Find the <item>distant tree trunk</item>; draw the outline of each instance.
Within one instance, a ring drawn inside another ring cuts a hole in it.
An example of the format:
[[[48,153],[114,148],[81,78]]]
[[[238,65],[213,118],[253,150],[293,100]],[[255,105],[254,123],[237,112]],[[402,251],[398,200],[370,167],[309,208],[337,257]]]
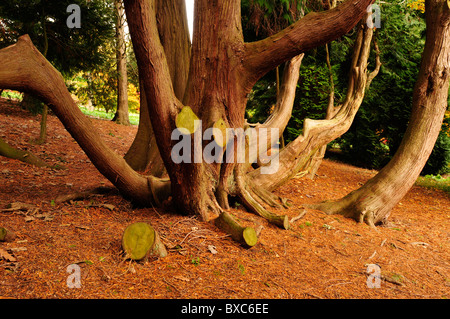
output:
[[[407,130],[399,148],[392,159],[379,173],[360,188],[352,192],[340,200],[321,203],[314,207],[330,214],[341,214],[359,221],[364,221],[371,226],[386,221],[393,207],[401,200],[414,184],[427,161],[437,139],[447,107],[450,71],[450,8],[446,0],[425,0],[427,30],[425,47],[418,79],[414,88],[412,112]]]
[[[124,125],[130,125],[128,105],[128,92],[127,63],[126,51],[125,34],[125,13],[122,0],[114,0],[114,4],[115,6],[117,19],[116,20],[116,49],[117,71],[117,77],[118,81],[117,86],[117,110],[113,118],[116,123]]]
[[[339,111],[343,105],[337,105],[336,107],[334,101],[335,93],[333,75],[331,65],[328,47],[326,44],[327,61],[327,65],[330,73],[330,83],[331,87],[325,120],[331,120]],[[327,147],[327,143],[319,148],[316,152],[311,155],[311,161],[307,166],[303,168],[303,171],[309,178],[314,179],[317,171],[319,168],[325,155]],[[367,76],[366,83],[364,91],[368,90],[372,81],[378,74],[380,70],[381,66],[380,53],[378,45],[374,34],[373,37],[373,44],[376,55],[376,62],[374,70]],[[358,49],[358,45],[355,45],[354,50]],[[366,65],[368,60],[369,56],[366,56]],[[363,19],[363,25],[367,20]],[[366,43],[365,45],[370,45],[370,43]]]
[[[45,143],[47,135],[47,123],[48,107],[44,102],[42,105],[40,127],[40,132],[39,136],[36,140],[32,141],[37,144],[41,144]],[[22,107],[29,110],[33,110],[33,114],[38,106],[40,108],[42,102],[35,97],[25,92],[23,96],[22,103]],[[43,34],[44,40],[42,53],[45,58],[48,51],[48,40],[46,22],[45,8],[42,6],[42,13],[41,22],[43,30]]]
[[[45,143],[47,135],[47,122],[48,108],[47,104],[44,103],[42,112],[42,116],[40,126],[40,134],[38,139],[36,142],[37,144],[41,144]],[[48,40],[46,22],[45,8],[43,6],[42,13],[42,18],[41,23],[42,23],[44,39],[44,48],[42,53],[44,57],[46,57],[48,50]]]

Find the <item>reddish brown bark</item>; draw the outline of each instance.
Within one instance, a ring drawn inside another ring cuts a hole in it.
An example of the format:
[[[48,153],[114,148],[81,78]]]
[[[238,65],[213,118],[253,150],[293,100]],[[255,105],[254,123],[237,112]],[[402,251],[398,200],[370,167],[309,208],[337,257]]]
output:
[[[125,6],[130,32],[138,65],[142,90],[148,105],[148,114],[161,157],[170,179],[170,183],[153,177],[145,177],[138,174],[104,144],[74,103],[64,86],[61,76],[40,55],[36,54],[28,38],[22,38],[17,45],[0,51],[0,56],[7,65],[14,65],[11,69],[0,71],[0,86],[28,90],[43,98],[51,107],[100,171],[127,196],[139,202],[154,202],[166,193],[167,185],[171,185],[173,203],[181,213],[197,214],[207,221],[218,217],[228,205],[228,196],[238,196],[248,208],[282,227],[288,228],[285,216],[277,216],[267,211],[264,205],[280,205],[275,197],[255,183],[250,181],[243,164],[231,163],[175,163],[171,156],[172,149],[177,142],[170,138],[176,126],[174,121],[184,106],[190,106],[202,123],[203,131],[219,121],[227,128],[244,128],[244,115],[248,94],[256,80],[271,69],[314,47],[340,36],[353,27],[365,13],[365,9],[373,0],[359,0],[347,1],[335,9],[319,14],[310,14],[292,26],[267,39],[253,43],[245,43],[243,39],[239,0],[200,0],[196,1],[194,34],[188,80],[182,99],[175,84],[177,73],[173,73],[162,42],[166,40],[158,26],[157,14],[158,6],[156,0],[125,0]],[[273,120],[279,120],[279,127],[284,126],[287,117],[283,116]],[[204,145],[191,144],[202,152]],[[313,127],[321,126],[310,122]]]

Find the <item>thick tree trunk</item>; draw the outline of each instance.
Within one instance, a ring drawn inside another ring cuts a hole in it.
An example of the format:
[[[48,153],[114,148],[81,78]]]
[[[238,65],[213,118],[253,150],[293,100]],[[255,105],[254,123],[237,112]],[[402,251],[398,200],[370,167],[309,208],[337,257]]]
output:
[[[346,2],[337,8],[324,13],[308,15],[297,23],[266,40],[246,44],[243,40],[240,12],[240,1],[212,1],[200,0],[196,2],[191,63],[186,91],[182,102],[175,96],[174,86],[167,82],[169,67],[167,56],[164,56],[160,39],[157,35],[157,27],[154,19],[156,8],[154,1],[126,0],[125,4],[131,34],[149,108],[150,118],[160,152],[172,184],[172,199],[180,211],[201,215],[204,220],[216,219],[222,211],[228,207],[228,196],[238,196],[252,210],[274,221],[280,219],[285,226],[284,216],[277,218],[263,209],[263,203],[275,204],[275,199],[265,191],[250,183],[240,163],[206,163],[202,161],[176,164],[170,156],[173,147],[177,141],[168,140],[176,116],[181,110],[183,105],[189,105],[194,113],[202,122],[202,129],[200,133],[220,122],[224,128],[244,128],[244,116],[247,96],[257,79],[271,69],[305,51],[339,36],[352,28],[365,13],[365,9],[371,1]],[[196,133],[190,136],[191,145],[201,153],[204,145],[193,143]]]
[[[117,72],[117,110],[113,119],[116,123],[124,125],[130,125],[128,105],[128,89],[127,66],[125,34],[125,14],[123,4],[121,0],[115,0],[114,3],[117,17],[116,18],[116,50]]]
[[[418,79],[416,83],[413,95],[413,109],[406,133],[398,150],[390,162],[374,177],[361,187],[339,200],[319,204],[314,207],[331,214],[341,214],[359,221],[364,221],[372,226],[387,219],[392,209],[405,195],[413,185],[423,168],[433,148],[441,127],[443,118],[447,107],[447,100],[449,88],[450,64],[450,9],[445,0],[426,0],[426,21],[427,25],[426,42]]]
[[[124,158],[133,169],[148,175],[152,175],[156,177],[162,177],[166,175],[165,167],[159,152],[149,115],[148,106],[145,92],[142,84],[141,83],[140,96],[140,110],[138,131],[133,142],[128,151],[125,155]]]
[[[184,0],[167,1],[165,0],[156,0],[156,19],[158,22],[158,31],[167,61],[175,95],[181,102],[184,96],[188,78],[191,44],[188,30],[186,10]],[[140,120],[137,134],[133,143],[125,156],[126,161],[136,170],[145,172],[158,177],[165,175],[166,171],[157,146],[150,120],[147,101],[144,88],[140,83]]]
[[[28,91],[36,95],[49,105],[101,173],[106,177],[127,197],[143,204],[155,204],[167,195],[167,187],[171,187],[173,203],[180,213],[196,214],[206,221],[217,219],[228,206],[228,196],[239,197],[248,209],[266,218],[272,223],[285,228],[289,227],[286,216],[278,216],[267,211],[265,207],[281,205],[276,197],[250,179],[246,169],[246,163],[219,161],[208,162],[201,156],[210,141],[201,141],[205,130],[212,127],[221,128],[243,129],[245,125],[244,116],[248,94],[258,79],[268,71],[306,51],[340,36],[352,28],[364,16],[366,7],[374,0],[358,0],[346,1],[335,9],[318,14],[310,14],[290,27],[265,40],[245,44],[242,32],[239,0],[197,0],[195,8],[194,38],[187,85],[182,99],[177,96],[168,58],[165,53],[156,19],[157,9],[157,0],[125,0],[125,6],[129,27],[138,64],[142,91],[147,101],[149,117],[161,158],[171,181],[139,175],[126,162],[103,143],[89,121],[76,106],[65,87],[62,77],[33,47],[28,37],[21,37],[16,45],[0,50],[0,60],[9,68],[0,68],[0,87],[4,87]],[[189,140],[189,151],[194,151],[188,162],[176,162],[172,153],[179,141],[173,138],[179,117],[188,114],[201,120],[201,129],[182,135]],[[335,130],[335,122],[345,121],[349,112],[353,117],[354,109],[350,106],[340,111],[333,120],[322,122],[306,121],[305,132],[312,134],[316,131]],[[365,75],[365,66],[355,69],[355,85],[364,86],[366,82],[357,80]],[[214,137],[219,155],[224,155],[225,145],[219,142],[219,138]],[[239,146],[235,138],[227,142],[235,151]],[[286,116],[278,117],[280,127],[285,126]],[[362,94],[354,93],[353,100],[358,102]],[[225,223],[235,229],[233,222],[226,218]]]

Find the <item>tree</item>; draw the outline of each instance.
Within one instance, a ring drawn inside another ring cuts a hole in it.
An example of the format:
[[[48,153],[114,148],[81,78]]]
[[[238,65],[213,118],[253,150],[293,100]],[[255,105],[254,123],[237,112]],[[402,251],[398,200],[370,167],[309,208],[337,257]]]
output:
[[[440,131],[447,106],[448,99],[450,72],[450,7],[447,0],[425,0],[425,8],[427,29],[426,34],[426,41],[418,77],[413,94],[412,111],[408,127],[399,148],[392,159],[379,173],[360,188],[352,192],[343,198],[336,201],[327,202],[314,206],[330,214],[338,213],[373,226],[386,220],[392,209],[410,189],[418,177],[430,155]]]
[[[264,186],[269,181],[276,185],[285,179],[286,164],[304,151],[309,154],[347,128],[361,101],[368,74],[365,59],[371,47],[363,44],[370,41],[373,30],[365,28],[360,37],[361,49],[356,56],[348,102],[332,119],[320,121],[306,120],[303,135],[297,139],[280,154],[280,173],[269,175],[271,166],[276,168],[276,160],[249,173],[251,161],[227,157],[231,154],[240,156],[244,154],[259,158],[266,150],[264,146],[254,152],[250,147],[245,148],[245,107],[251,89],[262,76],[282,63],[289,61],[292,66],[298,66],[299,55],[346,33],[362,19],[371,0],[346,1],[334,9],[318,13],[312,13],[272,36],[256,42],[244,42],[242,34],[240,1],[196,1],[194,30],[187,81],[181,84],[185,89],[178,95],[174,83],[177,78],[172,76],[168,54],[155,17],[158,12],[157,0],[127,0],[124,5],[139,71],[141,91],[145,98],[152,129],[168,179],[138,173],[103,143],[87,118],[79,111],[65,88],[62,77],[33,46],[28,37],[21,37],[17,43],[0,51],[0,58],[10,67],[0,69],[0,86],[30,91],[48,103],[100,172],[106,177],[128,198],[139,204],[159,204],[170,195],[174,206],[179,212],[198,215],[205,221],[219,220],[235,230],[243,231],[226,213],[230,197],[238,198],[250,210],[285,228],[290,227],[286,216],[275,215],[266,209],[267,205],[281,207],[284,203]],[[264,129],[271,128],[283,130],[288,121],[292,102],[280,105],[267,121],[247,135],[250,146],[259,135],[260,145],[271,146],[278,142],[276,134],[264,139]],[[200,157],[210,148],[210,153],[216,160]],[[230,128],[235,136],[221,134]],[[180,144],[189,145],[180,152]],[[214,127],[209,138],[206,131]],[[187,156],[185,163],[178,160]],[[293,97],[287,92],[285,97]],[[194,120],[201,120],[201,125]]]
[[[130,125],[128,109],[128,96],[127,92],[128,88],[127,71],[126,43],[125,40],[125,13],[122,1],[120,0],[114,0],[114,4],[116,13],[116,49],[117,71],[117,109],[113,121],[119,124]]]

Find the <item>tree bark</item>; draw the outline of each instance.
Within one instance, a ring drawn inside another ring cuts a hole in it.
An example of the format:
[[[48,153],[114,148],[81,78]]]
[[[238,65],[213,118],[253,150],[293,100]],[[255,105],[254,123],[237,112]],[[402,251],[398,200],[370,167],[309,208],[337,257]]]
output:
[[[433,148],[441,127],[443,118],[447,107],[447,100],[449,88],[450,64],[450,9],[445,0],[428,0],[425,2],[426,8],[426,20],[427,26],[426,41],[419,74],[413,94],[413,108],[407,130],[399,148],[392,159],[379,173],[360,188],[352,192],[343,198],[336,201],[331,201],[313,206],[330,214],[341,214],[361,222],[363,221],[372,226],[387,220],[391,211],[412,187],[423,168]]]
[[[183,100],[187,83],[189,70],[191,44],[188,30],[185,4],[184,0],[164,1],[166,0],[156,0],[156,19],[158,23],[158,31],[167,61],[175,95],[180,101]],[[133,143],[125,156],[126,161],[136,170],[145,172],[158,177],[166,175],[166,171],[157,146],[150,120],[147,101],[143,84],[140,84],[140,120],[137,134]]]
[[[130,125],[128,105],[128,89],[127,66],[125,35],[125,14],[123,4],[121,0],[115,0],[114,2],[116,14],[116,50],[117,72],[117,110],[113,118],[116,123],[124,125]]]

